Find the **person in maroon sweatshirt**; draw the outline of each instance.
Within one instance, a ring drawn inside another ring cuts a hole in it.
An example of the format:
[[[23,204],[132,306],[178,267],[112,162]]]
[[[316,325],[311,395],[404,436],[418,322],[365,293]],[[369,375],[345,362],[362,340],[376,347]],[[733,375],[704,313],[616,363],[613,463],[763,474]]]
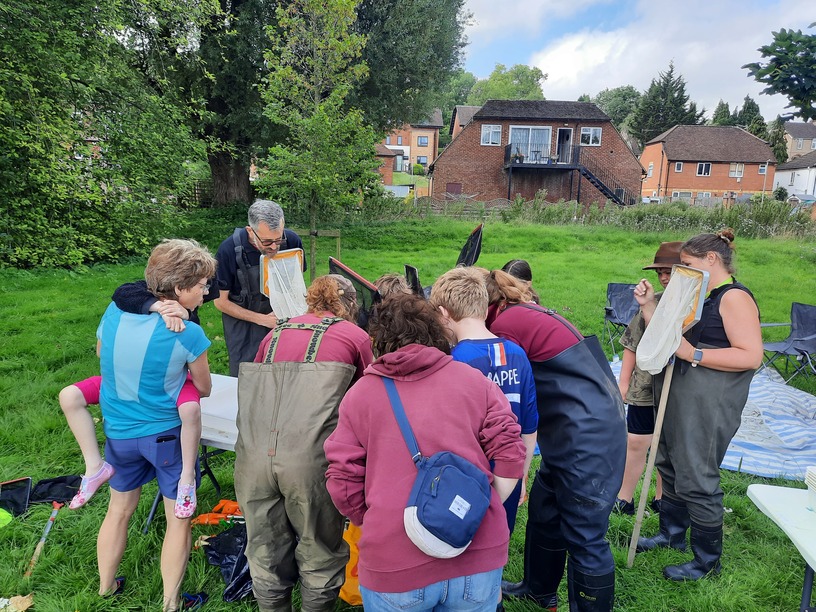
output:
[[[455,362],[450,355],[449,338],[436,310],[425,300],[417,296],[397,293],[386,298],[375,310],[369,329],[378,359],[366,369],[364,376],[347,393],[340,405],[338,426],[323,445],[330,466],[326,473],[328,490],[337,508],[356,525],[362,526],[358,570],[365,612],[387,612],[409,608],[414,612],[447,608],[466,611],[494,612],[498,601],[502,568],[506,564],[509,533],[502,504],[523,474],[525,452],[519,426],[498,386],[468,364]],[[452,451],[482,469],[492,482],[490,507],[469,547],[457,557],[443,559],[425,555],[406,535],[402,515],[417,471],[389,403],[383,377],[393,378],[421,452],[426,456],[441,451]]]

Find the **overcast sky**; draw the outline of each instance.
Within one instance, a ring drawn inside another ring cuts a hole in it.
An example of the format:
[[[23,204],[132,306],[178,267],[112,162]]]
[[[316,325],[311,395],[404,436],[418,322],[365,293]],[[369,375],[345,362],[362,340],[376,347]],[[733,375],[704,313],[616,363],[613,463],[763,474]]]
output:
[[[466,51],[465,68],[480,78],[486,78],[498,62],[507,66],[522,64],[539,67],[548,77],[543,85],[544,97],[553,100],[576,100],[583,92],[593,96],[605,88],[632,85],[642,92],[673,59],[676,73],[683,76],[691,99],[710,116],[720,98],[732,107],[741,106],[746,93],[756,100],[767,122],[789,111],[785,96],[760,95],[761,85],[748,76],[742,65],[762,59],[757,48],[772,41],[772,32],[785,27],[816,35],[816,28],[807,29],[816,19],[816,0],[466,0],[466,9],[472,13],[472,20],[466,31],[469,41]]]

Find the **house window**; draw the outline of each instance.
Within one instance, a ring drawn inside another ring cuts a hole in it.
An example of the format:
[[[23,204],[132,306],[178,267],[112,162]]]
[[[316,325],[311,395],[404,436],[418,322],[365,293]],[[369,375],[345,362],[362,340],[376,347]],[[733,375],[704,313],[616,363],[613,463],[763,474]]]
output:
[[[428,137],[426,136],[419,136],[417,139],[417,146],[422,147],[427,147],[428,145]]]
[[[547,159],[550,155],[551,135],[551,127],[525,126],[510,126],[510,135],[511,155],[519,154],[525,157],[529,162],[536,163]]]
[[[731,163],[729,169],[729,177],[736,178],[741,178],[744,173],[744,163]]]
[[[707,162],[699,162],[697,166],[697,176],[711,176],[711,163]]]
[[[812,149],[816,149],[816,139],[815,137],[812,141],[811,147]]]
[[[581,130],[580,142],[582,146],[601,146],[601,136],[602,128],[598,127],[583,127]]]
[[[391,136],[387,136],[386,139],[386,144],[388,145],[392,144],[391,141]]]
[[[767,163],[763,163],[758,166],[758,174],[761,175],[765,175],[767,171],[767,167],[768,165]]]
[[[675,172],[677,173],[681,173],[683,170],[683,162],[676,162],[675,165]]]
[[[798,138],[797,141],[796,146],[797,150],[801,150],[803,147],[803,138]]]
[[[672,194],[672,198],[689,199],[691,199],[692,195],[692,191],[673,191]]]
[[[398,145],[402,145],[402,136],[398,136],[397,139],[397,143]]]
[[[481,145],[486,146],[499,146],[501,143],[501,125],[481,125]]]
[[[427,165],[427,156],[417,156],[417,162],[418,164]]]
[[[698,192],[698,198],[711,198],[711,192]]]
[[[647,173],[647,177],[652,177],[653,173],[654,163],[652,162],[650,162],[648,166]]]
[[[789,186],[793,186],[794,184],[795,176],[795,172],[791,172],[790,175]]]

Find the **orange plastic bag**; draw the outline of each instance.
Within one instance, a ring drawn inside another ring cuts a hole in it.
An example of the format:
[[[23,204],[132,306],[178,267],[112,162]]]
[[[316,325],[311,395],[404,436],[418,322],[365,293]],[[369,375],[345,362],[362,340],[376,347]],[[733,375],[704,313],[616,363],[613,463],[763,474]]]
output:
[[[358,606],[362,605],[362,599],[359,588],[358,569],[358,565],[359,551],[358,544],[361,534],[361,528],[350,523],[344,531],[343,538],[349,545],[350,553],[349,560],[346,566],[345,573],[345,581],[340,591],[339,597],[347,603],[353,606]]]

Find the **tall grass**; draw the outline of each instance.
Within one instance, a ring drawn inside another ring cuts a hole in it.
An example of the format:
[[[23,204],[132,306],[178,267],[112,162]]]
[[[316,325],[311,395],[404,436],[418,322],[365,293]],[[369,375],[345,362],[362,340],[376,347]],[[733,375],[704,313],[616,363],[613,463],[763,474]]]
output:
[[[55,399],[61,387],[99,371],[94,349],[96,327],[116,285],[142,277],[144,259],[119,265],[100,265],[76,270],[0,271],[4,292],[0,293],[0,375],[0,481],[30,475],[34,480],[82,471],[81,457]],[[617,564],[618,610],[629,612],[661,610],[795,610],[802,583],[803,561],[782,532],[756,510],[744,494],[748,484],[768,480],[724,471],[725,504],[733,511],[726,515],[724,569],[721,577],[692,584],[674,584],[661,579],[661,567],[688,558],[673,550],[638,555],[633,569],[625,569],[626,544],[633,525],[631,517],[612,516],[609,534]],[[37,611],[157,610],[162,597],[158,563],[163,526],[160,516],[146,536],[140,533],[157,486],[149,484],[134,518],[121,573],[129,578],[124,596],[102,601],[96,594],[95,538],[107,505],[107,488],[79,512],[62,509],[31,579],[21,577],[52,508],[40,504],[1,530],[0,597],[33,592]],[[513,257],[529,259],[543,303],[560,311],[586,333],[602,333],[606,283],[638,280],[660,241],[686,239],[690,233],[681,228],[663,232],[634,232],[611,225],[576,225],[547,226],[487,219],[480,265],[497,268]],[[459,249],[475,222],[431,217],[395,222],[355,222],[342,224],[343,261],[370,279],[390,271],[401,271],[404,264],[416,265],[426,285],[455,264]],[[788,321],[791,301],[816,303],[816,242],[786,239],[737,238],[738,278],[754,290],[765,321]],[[245,225],[245,210],[233,209],[192,213],[180,234],[199,239],[214,250],[235,226]],[[183,588],[187,591],[207,590],[211,597],[206,610],[256,610],[254,603],[227,604],[219,600],[224,584],[216,568],[207,565],[202,550],[194,550]],[[227,363],[220,314],[208,303],[201,310],[202,325],[214,345],[210,352],[213,372],[226,373]],[[512,539],[511,560],[504,573],[513,580],[522,577],[524,513]],[[234,498],[230,453],[213,459],[224,497]],[[318,274],[327,272],[327,256],[336,253],[333,239],[318,239]],[[219,499],[206,478],[199,492],[199,510],[208,511]],[[508,602],[508,611],[539,610],[526,602]],[[219,532],[222,527],[195,527],[194,538]],[[767,340],[785,337],[785,328],[766,329]],[[643,531],[649,535],[657,529],[657,517],[649,517]],[[798,386],[816,393],[816,381],[796,380]]]

